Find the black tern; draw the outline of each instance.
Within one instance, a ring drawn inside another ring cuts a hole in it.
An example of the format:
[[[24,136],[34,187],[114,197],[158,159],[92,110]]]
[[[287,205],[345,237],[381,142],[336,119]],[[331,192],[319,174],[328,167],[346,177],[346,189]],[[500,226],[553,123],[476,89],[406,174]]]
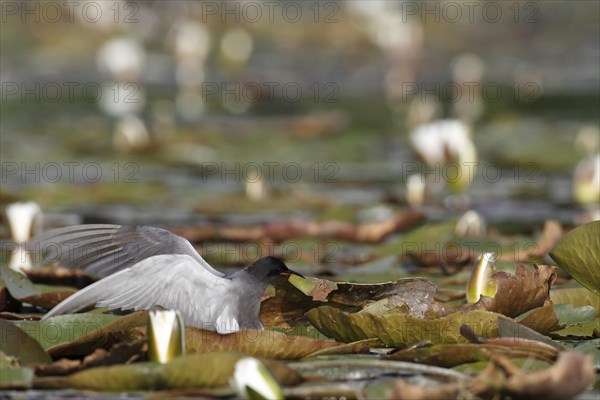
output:
[[[181,314],[185,324],[222,333],[229,333],[244,329],[264,329],[259,319],[260,299],[267,286],[279,276],[293,274],[303,276],[291,270],[280,260],[270,256],[261,258],[243,269],[227,275],[211,267],[195,250],[189,241],[167,230],[145,226],[93,225],[74,226],[48,231],[32,239],[27,245],[28,251],[41,252],[48,259],[59,261],[62,266],[79,269],[102,279],[70,296],[46,314],[44,318],[76,312],[94,305],[111,309],[136,310],[159,308],[178,310]]]

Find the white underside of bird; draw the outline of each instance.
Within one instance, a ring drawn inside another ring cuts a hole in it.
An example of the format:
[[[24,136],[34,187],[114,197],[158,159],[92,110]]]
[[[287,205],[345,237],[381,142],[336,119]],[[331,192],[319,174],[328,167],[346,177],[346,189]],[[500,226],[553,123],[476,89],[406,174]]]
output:
[[[141,310],[154,308],[175,309],[180,311],[185,324],[222,333],[229,333],[244,329],[262,329],[262,325],[258,319],[260,297],[264,289],[242,284],[244,280],[216,276],[204,269],[198,262],[188,255],[158,255],[146,259],[132,266],[102,279],[70,296],[45,315],[45,319],[57,315],[73,313],[92,306],[126,310]]]

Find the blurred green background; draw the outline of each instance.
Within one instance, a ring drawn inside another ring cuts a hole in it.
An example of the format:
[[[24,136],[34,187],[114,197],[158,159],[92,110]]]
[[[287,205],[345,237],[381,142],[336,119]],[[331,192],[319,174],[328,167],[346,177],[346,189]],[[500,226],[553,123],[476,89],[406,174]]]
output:
[[[79,1],[69,5],[61,2],[3,1],[0,41],[2,204],[24,199],[36,201],[46,213],[48,226],[85,222],[107,222],[170,225],[202,224],[207,221],[256,223],[281,215],[343,219],[355,221],[384,218],[386,209],[406,206],[406,182],[411,172],[425,169],[408,137],[415,127],[440,119],[461,119],[469,127],[478,155],[479,169],[466,189],[468,205],[492,220],[541,221],[553,217],[573,224],[579,209],[573,194],[573,176],[577,163],[598,153],[600,42],[599,3],[594,1],[380,1],[287,1],[279,3],[256,1]],[[435,219],[448,212],[447,189],[440,189],[416,206]]]

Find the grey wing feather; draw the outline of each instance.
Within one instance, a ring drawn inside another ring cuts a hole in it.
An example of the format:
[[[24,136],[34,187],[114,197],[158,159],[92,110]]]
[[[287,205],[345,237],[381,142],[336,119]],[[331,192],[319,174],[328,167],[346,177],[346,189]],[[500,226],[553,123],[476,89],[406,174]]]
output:
[[[139,226],[135,227],[105,224],[86,224],[52,230],[41,234],[31,240],[27,245],[27,251],[42,253],[46,260],[59,261],[63,266],[82,269],[86,273],[100,277],[105,277],[139,262],[151,256],[166,254],[184,254],[190,256],[207,271],[216,276],[221,277],[225,275],[210,266],[196,251],[186,239],[164,229],[146,226]]]
[[[230,313],[233,304],[223,304],[231,284],[229,279],[215,276],[197,265],[197,261],[187,255],[159,255],[148,258],[133,266],[102,279],[70,296],[45,315],[44,319],[59,315],[76,312],[93,305],[113,309],[136,310],[146,309],[158,306],[168,309],[180,310],[185,324],[214,330],[217,320],[236,327],[238,316]],[[170,269],[165,269],[165,263],[169,264]]]

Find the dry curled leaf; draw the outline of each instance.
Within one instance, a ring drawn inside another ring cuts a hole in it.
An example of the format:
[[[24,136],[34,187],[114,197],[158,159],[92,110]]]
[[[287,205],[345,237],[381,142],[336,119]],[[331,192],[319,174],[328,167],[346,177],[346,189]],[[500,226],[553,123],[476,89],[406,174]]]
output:
[[[546,301],[542,307],[539,307],[532,310],[524,317],[517,321],[521,324],[542,334],[547,334],[563,328],[566,324],[561,324],[555,312],[553,305],[551,301]]]
[[[466,382],[457,382],[438,385],[429,385],[425,386],[408,383],[402,380],[397,381],[390,398],[399,399],[431,399],[435,398],[454,399],[468,398],[472,396],[479,398],[546,399],[565,399],[574,397],[583,391],[594,381],[595,373],[592,358],[575,352],[562,352],[555,363],[545,370],[530,372],[520,369],[513,365],[509,358],[501,355],[494,355],[492,361],[484,371]]]
[[[483,308],[513,318],[522,314],[532,309],[543,306],[545,301],[549,299],[550,289],[557,276],[556,267],[546,265],[534,266],[534,269],[530,269],[522,265],[518,265],[514,275],[511,275],[506,272],[502,271],[495,273],[492,277],[497,283],[498,288],[494,297],[492,298],[482,295],[480,299],[472,308],[477,309]]]
[[[530,372],[525,372],[516,368],[507,358],[500,357],[494,361],[504,370],[508,377],[505,386],[505,392],[511,396],[517,398],[565,399],[573,397],[585,390],[587,386],[593,383],[595,378],[595,370],[591,356],[586,356],[576,352],[561,352],[556,363],[546,370]]]
[[[85,357],[83,360],[75,359],[62,358],[50,364],[36,366],[35,371],[37,376],[45,376],[68,375],[78,371],[94,367],[112,365],[131,362],[140,358],[146,345],[145,340],[139,340],[131,343],[118,343],[107,350],[100,348],[95,349],[94,352]]]

